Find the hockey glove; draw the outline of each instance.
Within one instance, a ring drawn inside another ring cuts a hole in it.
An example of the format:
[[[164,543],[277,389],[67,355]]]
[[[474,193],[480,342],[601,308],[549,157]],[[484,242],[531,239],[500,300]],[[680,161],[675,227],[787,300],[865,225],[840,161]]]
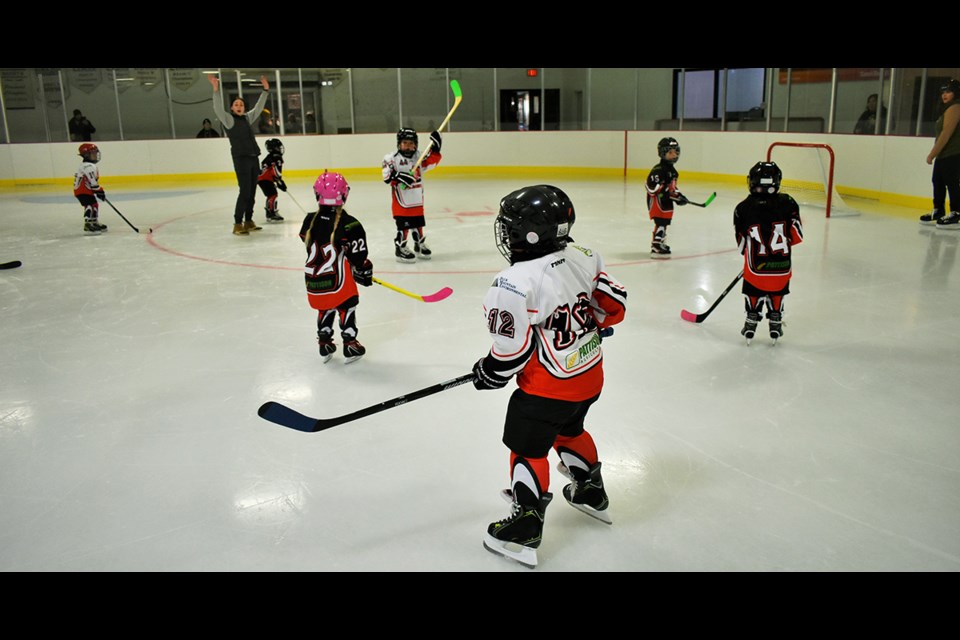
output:
[[[354,278],[357,283],[363,286],[368,287],[373,284],[373,266],[370,260],[366,259],[360,268],[352,267]]]
[[[671,199],[679,205],[682,206],[688,204],[689,200],[680,192],[677,192],[671,195]]]
[[[395,177],[396,181],[401,184],[406,188],[410,188],[414,186],[416,179],[411,173],[402,172],[398,172]]]
[[[276,183],[277,188],[284,192],[288,191],[287,190],[287,186],[283,180],[281,180]]]
[[[102,201],[106,199],[105,191],[104,190],[100,190],[100,191],[95,192],[96,197]]]
[[[509,378],[504,379],[492,372],[489,372],[483,367],[487,357],[485,357],[478,360],[473,368],[473,372],[476,376],[473,382],[474,386],[477,390],[489,390],[500,389],[506,386],[509,382]]]
[[[430,135],[430,139],[432,143],[434,150],[438,153],[440,152],[442,140],[439,131],[433,131]]]

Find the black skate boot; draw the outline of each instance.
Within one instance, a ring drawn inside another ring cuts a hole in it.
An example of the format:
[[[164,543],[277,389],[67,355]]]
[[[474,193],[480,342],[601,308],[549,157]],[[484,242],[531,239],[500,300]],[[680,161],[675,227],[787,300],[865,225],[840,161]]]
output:
[[[651,258],[658,259],[669,259],[671,254],[670,247],[661,242],[656,242],[651,244]]]
[[[930,225],[935,225],[940,220],[944,217],[944,213],[935,208],[930,214],[925,214],[920,216],[919,220],[921,224]]]
[[[427,245],[425,238],[421,237],[418,235],[414,235],[414,251],[420,259],[427,260],[431,259],[432,252]]]
[[[782,313],[778,311],[769,311],[767,314],[767,318],[769,322],[769,330],[771,339],[776,343],[779,338],[783,336],[782,319]]]
[[[328,362],[336,351],[336,346],[332,339],[332,336],[321,335],[318,335],[319,354],[323,358],[324,363]]]
[[[937,220],[936,225],[936,229],[946,229],[955,230],[960,229],[960,212],[952,211],[950,214]]]
[[[85,220],[83,230],[86,235],[99,235],[101,231],[99,224],[94,220]]]
[[[276,223],[283,222],[284,218],[277,213],[270,211],[268,211],[266,215],[266,221],[269,223]]]
[[[365,347],[355,339],[344,342],[344,348],[345,364],[349,364],[361,358],[366,352]]]
[[[588,472],[578,468],[570,469],[561,461],[557,468],[560,473],[574,482],[565,486],[562,491],[564,498],[574,507],[607,524],[613,524],[608,511],[609,501],[603,485],[601,474],[601,463],[597,462]]]
[[[546,508],[553,496],[548,492],[543,494],[536,507],[519,504],[509,489],[502,493],[511,503],[511,515],[507,518],[490,524],[483,542],[485,548],[490,551],[516,561],[530,568],[535,568],[538,562],[536,549],[540,546]]]
[[[741,333],[746,339],[747,344],[749,345],[754,337],[757,326],[761,319],[761,314],[758,312],[747,312],[747,317]]]
[[[405,243],[401,244],[399,243],[395,243],[395,254],[397,262],[406,263],[411,263],[416,262],[416,255],[407,248]]]

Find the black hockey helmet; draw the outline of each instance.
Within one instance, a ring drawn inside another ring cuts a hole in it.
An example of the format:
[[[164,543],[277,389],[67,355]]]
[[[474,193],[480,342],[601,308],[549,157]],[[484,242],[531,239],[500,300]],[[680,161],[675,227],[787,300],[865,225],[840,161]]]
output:
[[[661,160],[665,160],[666,153],[672,149],[676,150],[678,160],[680,153],[680,146],[677,140],[672,137],[663,137],[657,144],[658,155]]]
[[[550,185],[536,185],[522,188],[507,195],[501,200],[499,213],[495,221],[495,238],[498,250],[511,263],[545,255],[564,248],[569,240],[569,232],[575,220],[575,212],[571,200],[561,189]]]
[[[765,162],[761,161],[756,163],[750,170],[748,177],[748,183],[751,194],[765,195],[777,193],[780,188],[782,177],[782,172],[775,162]]]
[[[285,150],[284,146],[280,140],[276,138],[271,138],[265,141],[265,145],[269,153],[276,153],[282,156]]]
[[[948,92],[952,92],[954,95],[954,99],[960,99],[960,81],[955,78],[951,78],[950,80],[940,87],[940,93]]]
[[[419,143],[418,136],[415,130],[411,128],[401,128],[397,133],[397,141],[398,151],[402,141],[407,140],[411,140],[418,149]],[[410,150],[402,151],[399,152],[405,157],[410,158],[414,154],[415,150]]]

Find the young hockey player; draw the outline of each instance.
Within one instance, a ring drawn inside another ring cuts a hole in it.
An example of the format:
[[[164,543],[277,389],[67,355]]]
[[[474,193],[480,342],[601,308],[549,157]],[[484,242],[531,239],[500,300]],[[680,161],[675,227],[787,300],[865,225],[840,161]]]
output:
[[[265,143],[268,153],[261,163],[261,170],[258,180],[258,185],[266,198],[265,209],[267,222],[281,222],[285,219],[278,212],[277,198],[278,194],[277,188],[286,193],[287,187],[282,176],[284,146],[279,139],[270,138]]]
[[[674,166],[680,156],[680,145],[674,137],[665,137],[658,142],[657,149],[660,160],[649,172],[646,182],[647,204],[650,218],[654,223],[650,257],[658,259],[670,258],[671,252],[670,247],[665,242],[667,228],[671,223],[675,205],[686,205],[689,201],[677,189],[678,173]]]
[[[789,285],[792,275],[792,247],[803,241],[802,223],[797,202],[788,194],[779,192],[783,174],[775,162],[758,162],[750,169],[748,177],[749,195],[735,207],[733,217],[736,240],[744,261],[742,292],[745,299],[746,322],[741,332],[749,345],[754,336],[766,301],[770,336],[775,343],[783,334],[783,299],[789,292]]]
[[[317,328],[319,351],[324,363],[328,362],[337,349],[333,339],[335,317],[339,319],[339,325],[346,365],[364,356],[366,350],[357,340],[356,309],[359,303],[358,285],[372,286],[373,266],[368,257],[368,249],[365,231],[361,223],[343,208],[351,189],[342,174],[324,171],[315,182],[314,189],[318,204],[318,211],[310,213],[304,219],[300,232],[307,254],[305,280],[309,305],[318,311]]]
[[[512,504],[510,517],[490,524],[483,543],[487,549],[531,567],[536,566],[546,508],[551,500],[548,455],[552,448],[559,456],[558,471],[573,481],[562,488],[563,496],[572,506],[604,522],[611,523],[596,444],[584,425],[584,417],[603,389],[603,374],[600,330],[624,320],[627,290],[605,270],[603,259],[596,250],[573,244],[568,232],[575,219],[574,205],[561,189],[545,184],[518,189],[502,199],[495,223],[496,245],[511,266],[498,273],[484,299],[484,317],[494,345],[474,366],[474,386],[479,390],[504,388],[515,374],[518,386],[509,400],[502,441],[510,449],[510,488],[502,494]]]
[[[382,162],[382,180],[391,187],[392,201],[392,215],[396,224],[395,253],[397,261],[405,263],[415,262],[418,255],[421,259],[430,260],[432,253],[426,242],[422,175],[436,167],[442,159],[440,151],[442,141],[439,131],[433,131],[430,135],[432,145],[415,173],[410,172],[419,159],[418,144],[418,136],[415,130],[410,128],[401,128],[397,134],[397,150],[386,155]],[[414,253],[407,248],[407,237],[413,232]]]
[[[91,143],[80,144],[78,153],[83,160],[75,175],[73,194],[83,207],[84,223],[83,231],[89,235],[98,235],[107,230],[107,225],[99,223],[99,204],[96,199],[104,200],[106,198],[104,189],[99,185],[99,169],[97,165],[101,158],[101,152],[95,144]]]

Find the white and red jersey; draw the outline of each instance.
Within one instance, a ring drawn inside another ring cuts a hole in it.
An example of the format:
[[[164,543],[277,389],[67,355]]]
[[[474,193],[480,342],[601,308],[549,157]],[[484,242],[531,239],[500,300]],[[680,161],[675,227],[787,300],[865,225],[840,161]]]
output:
[[[606,272],[600,253],[587,248],[571,244],[564,249],[532,260],[515,263],[498,274],[484,299],[484,313],[493,344],[485,363],[489,370],[504,378],[517,374],[518,385],[524,392],[538,396],[569,401],[582,401],[598,395],[603,387],[602,350],[598,328],[608,327],[623,321],[627,295],[624,286]]]
[[[97,193],[103,191],[102,187],[99,184],[99,170],[97,164],[91,162],[83,161],[75,174],[74,189],[74,196],[85,195],[93,196]]]
[[[393,217],[404,216],[424,216],[424,206],[422,175],[436,167],[442,159],[441,154],[431,148],[414,174],[415,182],[412,187],[406,187],[401,183],[389,179],[394,172],[401,173],[410,173],[420,155],[420,150],[416,151],[411,158],[406,158],[397,151],[386,155],[382,163],[382,179],[391,186],[392,202],[392,213]]]

